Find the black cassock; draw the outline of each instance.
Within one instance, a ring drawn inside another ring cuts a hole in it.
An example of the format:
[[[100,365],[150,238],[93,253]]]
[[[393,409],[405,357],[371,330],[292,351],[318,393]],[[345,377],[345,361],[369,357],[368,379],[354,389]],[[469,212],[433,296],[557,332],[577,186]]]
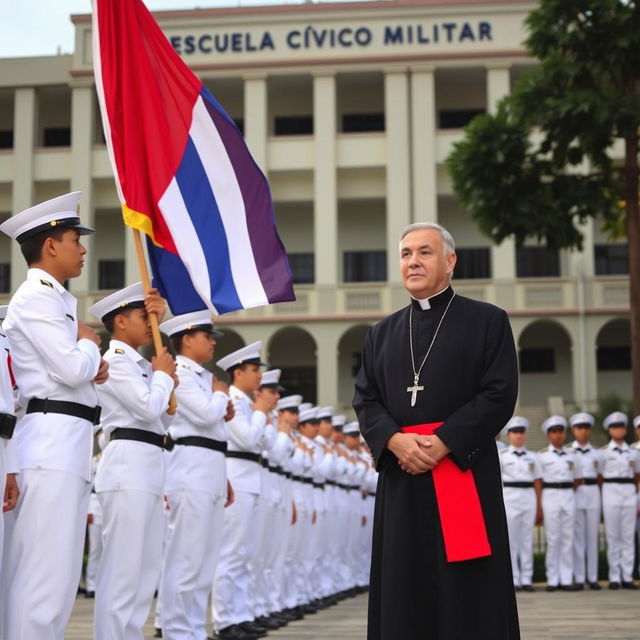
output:
[[[424,386],[412,408],[407,387],[414,386],[409,341],[409,312],[413,307],[413,338],[417,371],[453,292],[451,287],[430,299],[431,309],[422,310],[417,301],[380,322],[368,332],[363,349],[362,367],[356,381],[354,404],[362,433],[370,447],[380,474],[376,496],[367,640],[516,640],[520,637],[495,436],[511,417],[517,394],[518,369],[513,338],[506,313],[497,307],[455,295],[421,374],[419,384]],[[395,457],[386,447],[386,442],[400,427],[433,422],[445,422],[436,433],[451,450],[451,458],[463,470],[472,469],[492,551],[489,557],[450,563],[446,559],[431,472],[413,476],[401,470]]]

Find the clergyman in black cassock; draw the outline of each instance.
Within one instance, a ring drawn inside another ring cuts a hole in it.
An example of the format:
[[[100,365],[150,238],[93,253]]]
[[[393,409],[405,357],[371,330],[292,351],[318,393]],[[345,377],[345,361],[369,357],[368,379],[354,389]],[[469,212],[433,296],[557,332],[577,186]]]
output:
[[[416,300],[371,328],[365,340],[361,369],[356,380],[354,403],[362,434],[371,448],[379,473],[375,510],[367,640],[516,640],[520,637],[495,436],[511,417],[517,394],[518,373],[514,342],[506,313],[495,306],[455,295],[452,286],[447,286],[426,302],[427,310]],[[407,474],[386,444],[402,427],[433,422],[445,422],[435,433],[450,451],[449,456],[461,470],[472,470],[491,549],[490,556],[457,562],[447,562],[432,473]],[[420,387],[413,407],[407,387],[412,387],[414,374],[425,355],[441,320],[441,326],[420,375]],[[409,333],[411,308],[415,370],[412,366]]]

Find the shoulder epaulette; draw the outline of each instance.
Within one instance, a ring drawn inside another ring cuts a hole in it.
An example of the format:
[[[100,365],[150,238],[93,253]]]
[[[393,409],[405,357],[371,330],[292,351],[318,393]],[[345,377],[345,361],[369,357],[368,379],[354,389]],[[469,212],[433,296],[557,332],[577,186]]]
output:
[[[41,279],[40,281],[42,285],[46,286],[53,289],[53,284],[47,280]]]
[[[500,449],[498,453],[501,455],[509,451],[509,449],[505,447],[505,448]]]
[[[125,352],[124,350],[120,348],[116,348],[114,351],[115,354],[125,354]]]
[[[190,370],[190,366],[187,365],[183,363],[181,363],[180,366],[185,369]]]

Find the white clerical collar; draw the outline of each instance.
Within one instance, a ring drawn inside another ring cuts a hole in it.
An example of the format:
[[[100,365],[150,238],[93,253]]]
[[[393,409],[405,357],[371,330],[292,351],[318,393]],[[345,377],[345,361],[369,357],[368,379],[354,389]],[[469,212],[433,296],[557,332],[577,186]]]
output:
[[[423,299],[418,299],[412,296],[410,297],[419,303],[422,310],[431,310],[431,305],[430,300],[438,296],[446,291],[450,286],[450,284],[446,284],[448,285],[443,289],[437,293],[433,295]]]

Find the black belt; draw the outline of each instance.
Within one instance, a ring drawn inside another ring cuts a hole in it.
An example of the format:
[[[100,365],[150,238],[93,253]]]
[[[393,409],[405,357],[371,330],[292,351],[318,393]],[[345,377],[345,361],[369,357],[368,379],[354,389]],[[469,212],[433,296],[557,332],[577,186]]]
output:
[[[159,448],[163,449],[167,448],[167,438],[163,435],[140,429],[130,428],[115,428],[110,435],[110,440],[127,440],[141,442],[153,445]]]
[[[227,451],[227,441],[220,441],[209,438],[197,436],[188,436],[175,439],[174,443],[179,445],[194,446],[226,453]]]
[[[597,485],[597,479],[595,478],[584,478],[584,485]]]
[[[227,450],[226,455],[227,458],[233,458],[246,460],[258,463],[260,464],[262,458],[260,454],[256,453],[241,451],[231,451]]]
[[[376,492],[370,492],[367,494],[371,497],[376,497]]]
[[[338,486],[344,490],[349,491],[351,491],[351,486],[341,483],[337,483]]]
[[[313,482],[312,478],[304,477],[299,477],[299,481],[305,484],[313,484]]]
[[[533,488],[534,484],[533,482],[526,482],[522,481],[524,482],[503,482],[503,486],[505,487],[512,488]]]
[[[259,454],[259,459],[258,461],[262,467],[266,468],[268,469],[269,467],[268,460],[262,456],[260,455]]]
[[[570,489],[574,486],[572,482],[543,482],[543,488],[566,489]]]
[[[605,478],[602,480],[606,483],[631,484],[635,483],[633,478]]]
[[[287,471],[283,471],[283,474],[286,478],[291,479],[292,479],[293,475],[292,473]]]
[[[0,438],[7,439],[11,439],[13,434],[16,422],[16,416],[12,414],[6,413],[0,413]]]
[[[317,488],[324,489],[325,485],[323,482],[317,482],[313,481],[313,486]]]
[[[326,485],[331,486],[337,486],[337,483],[335,481],[331,480],[326,480],[325,483]]]
[[[100,424],[101,406],[90,407],[85,405],[73,402],[46,399],[33,398],[29,400],[26,411],[27,414],[34,413],[53,413],[67,415],[84,419],[95,425]]]
[[[278,465],[268,465],[268,467],[267,467],[270,472],[275,473],[279,475],[285,475],[285,473],[282,467]]]

